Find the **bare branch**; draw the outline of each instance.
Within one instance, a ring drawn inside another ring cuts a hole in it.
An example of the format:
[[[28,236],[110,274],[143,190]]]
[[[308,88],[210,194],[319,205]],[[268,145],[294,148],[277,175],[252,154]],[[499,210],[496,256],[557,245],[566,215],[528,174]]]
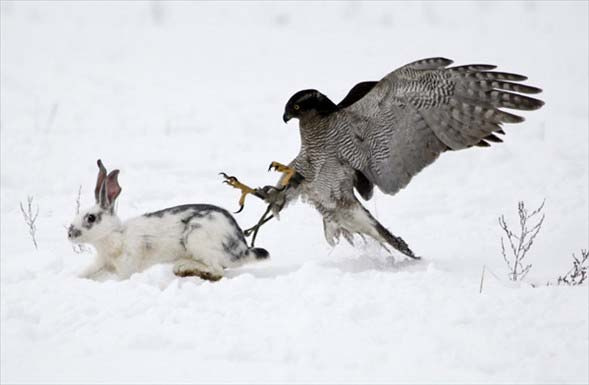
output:
[[[543,213],[539,221],[530,226],[530,219],[542,212],[545,201],[536,209],[529,214],[522,200],[518,204],[519,230],[519,236],[513,233],[507,224],[504,215],[499,216],[499,225],[505,234],[510,246],[511,252],[510,256],[507,255],[504,239],[501,236],[501,252],[504,260],[508,268],[509,273],[508,275],[510,280],[515,281],[523,279],[528,273],[532,267],[532,264],[524,265],[522,262],[526,257],[533,244],[536,237],[541,229],[545,216]]]
[[[572,254],[573,260],[573,266],[564,276],[560,276],[557,282],[559,285],[564,284],[568,285],[573,286],[581,285],[586,280],[588,275],[589,261],[589,252],[585,249],[581,249],[581,257],[577,258],[574,253]]]
[[[501,237],[501,249],[503,258],[509,269],[510,270],[512,270],[513,269],[509,260],[507,256],[505,248],[504,243],[503,237]]]
[[[544,199],[541,205],[528,216],[528,218],[532,219],[531,218],[541,212],[544,207],[545,201],[545,199]],[[543,215],[544,217],[544,214]]]
[[[531,268],[532,266],[531,264],[527,264],[521,271],[520,269],[519,277],[518,279],[520,280],[524,278],[527,274]]]
[[[36,221],[38,217],[39,211],[38,205],[34,211],[33,208],[33,200],[34,200],[33,196],[28,196],[27,201],[26,210],[22,202],[19,203],[21,212],[24,220],[29,229],[29,233],[31,238],[36,250],[38,246],[36,238]]]

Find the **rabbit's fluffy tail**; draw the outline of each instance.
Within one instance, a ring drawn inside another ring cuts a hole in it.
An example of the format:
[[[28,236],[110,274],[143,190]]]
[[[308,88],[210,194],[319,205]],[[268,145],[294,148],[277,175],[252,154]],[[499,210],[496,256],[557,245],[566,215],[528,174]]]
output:
[[[249,248],[246,253],[247,258],[253,260],[263,260],[268,259],[270,255],[268,251],[266,249],[260,248]]]
[[[257,262],[268,259],[270,255],[266,249],[260,248],[246,248],[237,258],[233,257],[228,261],[228,265],[225,266],[230,268],[240,267],[247,264]]]

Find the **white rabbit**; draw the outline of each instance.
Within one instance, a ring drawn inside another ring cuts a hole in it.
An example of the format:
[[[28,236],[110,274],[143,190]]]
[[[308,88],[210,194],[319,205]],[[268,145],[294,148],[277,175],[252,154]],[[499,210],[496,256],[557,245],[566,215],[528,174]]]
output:
[[[68,230],[68,239],[75,243],[85,243],[93,245],[97,250],[96,261],[83,272],[82,277],[95,279],[105,271],[115,272],[120,278],[126,278],[157,263],[174,262],[174,274],[181,276],[197,276],[203,279],[216,280],[221,279],[225,268],[237,267],[252,261],[266,259],[270,256],[265,249],[248,247],[243,232],[231,214],[222,208],[206,204],[190,204],[173,207],[150,213],[122,222],[117,216],[114,210],[114,204],[121,191],[117,178],[120,170],[114,170],[108,174],[102,162],[97,160],[99,171],[95,191],[96,205],[77,215]]]

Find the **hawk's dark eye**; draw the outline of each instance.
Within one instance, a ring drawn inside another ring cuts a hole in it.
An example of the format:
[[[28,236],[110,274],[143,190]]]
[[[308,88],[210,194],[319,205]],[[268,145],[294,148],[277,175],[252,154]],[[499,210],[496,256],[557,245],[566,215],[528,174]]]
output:
[[[92,214],[89,214],[87,217],[87,222],[90,223],[94,223],[96,219],[96,216]]]
[[[292,107],[296,110],[299,110],[300,108],[301,107],[297,104],[296,104]]]

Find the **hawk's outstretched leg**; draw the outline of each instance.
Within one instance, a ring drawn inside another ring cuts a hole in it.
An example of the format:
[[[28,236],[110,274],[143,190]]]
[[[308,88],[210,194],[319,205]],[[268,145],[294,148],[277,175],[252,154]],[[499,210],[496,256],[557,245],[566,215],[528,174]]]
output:
[[[280,185],[284,186],[288,186],[291,179],[296,173],[295,169],[275,161],[272,161],[268,169],[268,171],[272,170],[272,169],[276,171],[281,172],[284,174],[280,181]]]
[[[239,213],[244,209],[245,199],[248,194],[252,194],[257,196],[263,199],[264,198],[259,196],[257,190],[250,187],[246,185],[241,183],[237,178],[233,176],[229,176],[223,172],[219,173],[226,179],[222,182],[240,190],[241,190],[241,195],[239,201],[240,209],[234,213]]]
[[[230,176],[223,172],[219,173],[226,179],[223,182],[241,191],[241,195],[239,201],[240,208],[236,213],[243,211],[246,196],[250,194],[255,196],[267,202],[271,205],[279,205],[283,203],[282,196],[286,190],[286,186],[279,188],[272,186],[265,186],[261,188],[252,188],[242,183],[234,176]],[[291,181],[299,183],[300,179],[299,174],[295,174],[295,176]]]
[[[253,235],[251,247],[253,247],[259,228],[273,218],[278,216],[278,214],[286,204],[288,199],[292,199],[292,193],[288,190],[295,189],[305,178],[293,169],[273,161],[270,168],[274,168],[278,171],[284,172],[285,176],[281,180],[279,186],[273,186],[269,185],[259,188],[252,188],[240,182],[236,177],[227,175],[223,172],[219,173],[226,179],[223,182],[242,191],[239,201],[240,208],[236,213],[240,212],[244,209],[245,199],[248,194],[254,195],[268,203],[268,207],[256,225],[244,231],[245,236]]]

